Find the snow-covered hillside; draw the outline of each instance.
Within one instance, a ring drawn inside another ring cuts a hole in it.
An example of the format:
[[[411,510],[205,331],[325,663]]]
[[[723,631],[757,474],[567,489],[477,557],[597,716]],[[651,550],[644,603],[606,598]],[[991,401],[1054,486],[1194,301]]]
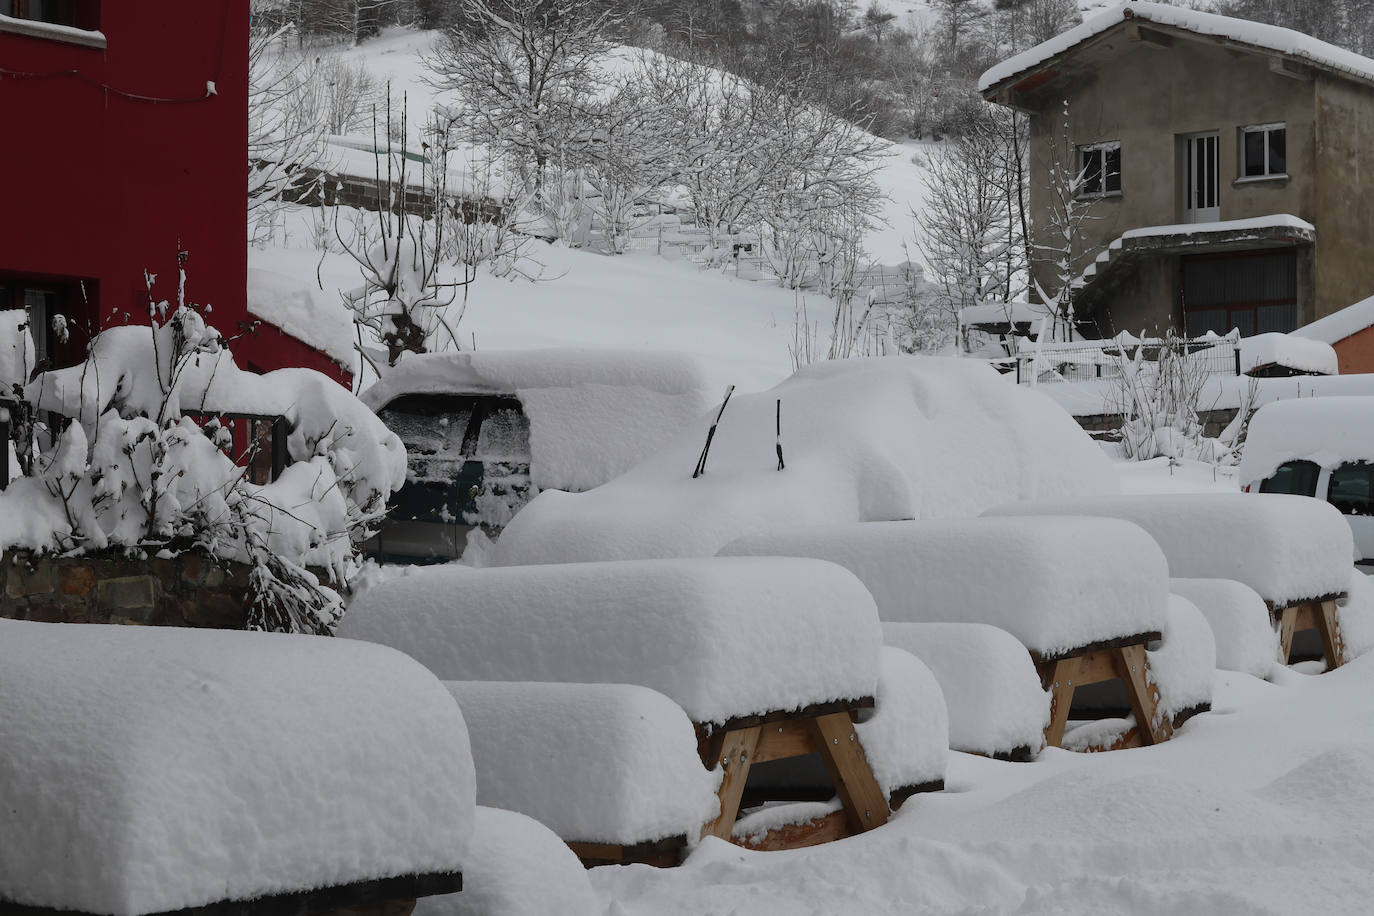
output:
[[[531,241],[523,269],[538,281],[496,278],[483,270],[461,299],[467,305],[455,330],[462,346],[488,349],[587,346],[682,350],[700,356],[719,368],[721,378],[752,391],[772,386],[793,370],[791,351],[810,346],[826,349],[835,303],[815,290],[787,291],[773,281],[740,279],[750,271],[734,268],[706,271],[668,251],[660,258],[657,247],[616,257]],[[335,242],[332,212],[293,205],[281,215],[265,243],[250,248],[250,309],[339,358],[350,359],[355,335],[341,293],[360,285],[358,266]],[[881,141],[884,154],[877,178],[885,197],[879,217],[864,239],[868,263],[892,265],[919,259],[913,214],[925,205],[927,158],[935,144],[915,140],[900,144]],[[324,52],[350,65],[362,65],[380,83],[388,83],[396,108],[404,97],[409,114],[409,142],[418,150],[426,113],[444,99],[425,80],[424,56],[432,50],[438,33],[393,28],[355,48],[340,47]],[[607,67],[622,67],[624,56],[650,51],[617,52]],[[355,213],[346,211],[340,222],[347,227]]]

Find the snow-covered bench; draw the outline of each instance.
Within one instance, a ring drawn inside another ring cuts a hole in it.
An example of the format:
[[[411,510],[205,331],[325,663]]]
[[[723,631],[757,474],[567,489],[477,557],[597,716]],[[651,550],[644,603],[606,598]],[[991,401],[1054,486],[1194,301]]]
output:
[[[1051,692],[1051,714],[1043,733],[1046,745],[1061,745],[1076,687],[1120,679],[1137,721],[1147,726],[1138,737],[1146,745],[1169,739],[1176,722],[1172,711],[1159,705],[1163,690],[1152,675],[1146,647],[1160,639],[1167,619],[1168,581],[1165,560],[1157,545],[1140,528],[1114,519],[988,519],[859,523],[796,530],[742,538],[723,548],[724,555],[797,556],[829,560],[849,568],[867,585],[885,622],[931,623],[954,622],[988,624],[1011,633],[1030,653],[1044,689]],[[968,673],[941,666],[949,679],[941,682],[947,696],[967,690]],[[994,752],[1008,754],[1017,748],[998,746]]]
[[[1010,760],[1030,760],[1044,747],[1044,733],[1050,722],[1050,697],[1041,687],[1039,675],[1025,647],[1007,631],[982,623],[928,623],[884,622],[883,629],[885,643],[912,653],[930,668],[941,687],[948,708],[950,749]]]
[[[1164,551],[1172,577],[1233,579],[1250,587],[1265,600],[1280,638],[1280,660],[1289,661],[1295,631],[1316,630],[1329,668],[1336,668],[1348,660],[1337,607],[1349,584],[1354,552],[1351,530],[1339,512],[1326,502],[1306,497],[1272,494],[1229,494],[1221,493],[1112,496],[1006,504],[989,510],[984,516],[1101,516],[1128,521],[1145,529]]]
[[[1279,638],[1272,625],[1269,610],[1263,598],[1250,587],[1233,579],[1177,578],[1170,581],[1171,592],[1192,602],[1205,617],[1215,638],[1217,668],[1246,673],[1259,678],[1267,678],[1279,660]]]
[[[186,910],[201,914],[307,913],[401,902],[402,912],[419,896],[457,892],[474,825],[474,775],[463,716],[439,680],[414,661],[386,648],[325,638],[228,631],[0,621],[0,912],[122,913],[128,916]]]
[[[827,760],[848,833],[881,825],[906,787],[878,783],[855,720],[880,691],[881,632],[872,599],[857,578],[832,564],[786,558],[706,558],[478,569],[448,567],[420,570],[373,586],[357,596],[338,633],[342,636],[380,642],[409,653],[445,680],[637,685],[665,695],[695,727],[694,756],[708,768],[722,768],[719,814],[704,824],[704,833],[730,838],[750,769],[756,763],[818,752]],[[592,859],[623,861],[650,839],[686,843],[688,830],[654,837],[627,828],[616,835],[562,835]],[[622,712],[610,708],[605,715],[626,735],[652,740],[672,724],[656,721],[635,732]],[[943,778],[944,731],[912,739],[940,745],[940,771],[921,780],[935,788]],[[903,715],[879,708],[872,722],[902,723]],[[569,691],[565,703],[586,710],[584,691]],[[608,741],[602,753],[613,757],[618,749]],[[632,702],[622,693],[612,706]]]

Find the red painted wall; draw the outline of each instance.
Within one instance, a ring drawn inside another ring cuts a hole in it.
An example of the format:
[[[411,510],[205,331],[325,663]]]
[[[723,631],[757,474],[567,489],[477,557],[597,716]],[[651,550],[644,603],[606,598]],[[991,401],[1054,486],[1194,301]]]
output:
[[[248,0],[87,0],[97,11],[107,47],[98,49],[0,31],[0,222],[0,272],[94,280],[95,313],[83,317],[98,325],[147,320],[143,270],[158,274],[155,298],[176,300],[177,250],[187,250],[188,299],[213,306],[210,322],[229,338],[241,332],[246,325],[246,195]],[[338,379],[342,370],[296,339],[279,332],[241,339],[233,348],[264,370],[286,365],[329,365]]]

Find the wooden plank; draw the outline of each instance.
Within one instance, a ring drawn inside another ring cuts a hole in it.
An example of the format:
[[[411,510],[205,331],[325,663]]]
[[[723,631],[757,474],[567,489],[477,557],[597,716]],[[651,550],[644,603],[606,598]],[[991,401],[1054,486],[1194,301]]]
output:
[[[1318,628],[1319,605],[1315,603],[1303,603],[1292,608],[1293,614],[1293,628],[1295,632],[1299,632]]]
[[[1279,652],[1279,660],[1281,664],[1287,665],[1290,659],[1295,628],[1297,607],[1289,607],[1275,611],[1278,617],[1280,645]]]
[[[699,752],[706,768],[713,768],[720,759],[722,736],[734,730],[756,725],[766,725],[795,720],[807,719],[830,713],[844,711],[851,712],[875,707],[875,699],[871,695],[854,699],[815,704],[792,710],[775,710],[756,715],[734,717],[722,723],[695,723]]]
[[[1344,665],[1346,659],[1345,641],[1340,623],[1338,609],[1335,600],[1327,600],[1313,608],[1316,627],[1320,636],[1329,671]]]
[[[703,828],[701,837],[712,836],[729,841],[734,823],[737,819],[741,799],[756,749],[760,739],[761,725],[754,725],[726,732],[723,737],[720,757],[717,761],[724,769],[724,777],[718,793],[721,805],[720,814]],[[847,722],[847,715],[840,714]]]
[[[848,713],[840,712],[815,717],[810,720],[813,736],[854,832],[866,831],[885,824],[890,814],[887,799],[873,775],[872,769]]]
[[[775,827],[759,838],[735,837],[732,842],[742,847],[759,851],[775,851],[801,848],[818,845],[851,836],[852,832],[846,812],[841,810],[802,822]]]
[[[370,916],[389,916],[406,912],[417,897],[455,893],[462,890],[461,873],[423,874],[373,880],[321,889],[282,894],[248,900],[232,900],[175,910],[146,914],[146,916],[301,916],[305,914],[366,913]],[[10,903],[0,896],[0,916],[89,916],[78,911],[61,910]]]
[[[1051,691],[1051,721],[1044,731],[1046,746],[1057,747],[1061,745],[1071,706],[1074,689],[1074,683],[1078,670],[1078,659],[1074,656],[1047,663],[1042,672],[1042,682],[1046,690]]]
[[[817,748],[811,730],[805,721],[791,721],[762,726],[759,744],[754,753],[753,763],[759,763],[804,755],[816,752]]]
[[[1147,652],[1144,645],[1124,646],[1113,651],[1117,654],[1118,672],[1131,703],[1143,744],[1150,745],[1166,741],[1172,736],[1173,722],[1159,716],[1159,692],[1150,675]]]
[[[1103,650],[1086,653],[1078,658],[1078,668],[1074,676],[1075,686],[1081,686],[1087,684],[1094,684],[1118,678],[1115,650]]]
[[[644,842],[629,847],[618,844],[566,841],[567,845],[586,868],[611,864],[645,864],[657,867],[671,867],[678,864],[688,842],[685,834],[661,840]]]
[[[1031,655],[1038,668],[1043,663],[1047,663],[1070,657],[1080,657],[1088,653],[1130,645],[1150,643],[1162,639],[1162,633],[1158,631],[1148,631],[1140,633],[1113,639],[1094,642],[1061,652],[1043,655],[1032,650]]]

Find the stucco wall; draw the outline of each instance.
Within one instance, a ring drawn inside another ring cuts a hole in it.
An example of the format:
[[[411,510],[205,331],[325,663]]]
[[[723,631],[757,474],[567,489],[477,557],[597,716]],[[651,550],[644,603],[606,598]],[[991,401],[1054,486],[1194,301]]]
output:
[[[1322,76],[1317,81],[1316,206],[1318,231],[1315,312],[1308,320],[1318,319],[1374,294],[1374,257],[1370,257],[1374,239],[1374,90],[1331,76]]]
[[[1130,228],[1175,224],[1183,220],[1182,136],[1215,130],[1218,134],[1220,219],[1231,220],[1288,212],[1318,224],[1318,247],[1324,245],[1323,223],[1328,215],[1317,203],[1315,98],[1318,83],[1272,73],[1267,58],[1179,36],[1170,48],[1155,48],[1128,39],[1123,30],[1052,80],[1024,99],[1038,108],[1031,126],[1031,205],[1040,234],[1048,230],[1046,212],[1052,141],[1064,132],[1063,98],[1069,98],[1068,133],[1073,146],[1116,139],[1122,143],[1122,194],[1097,200],[1081,233],[1083,250],[1075,267],[1082,270],[1104,246]],[[1240,127],[1279,121],[1287,122],[1288,179],[1238,182]],[[1134,325],[1141,310],[1159,312],[1163,322],[1174,304],[1166,301],[1152,307],[1123,299],[1121,307]],[[1042,283],[1053,283],[1052,273],[1044,263],[1036,271]],[[1362,296],[1349,294],[1340,301],[1355,301]]]

